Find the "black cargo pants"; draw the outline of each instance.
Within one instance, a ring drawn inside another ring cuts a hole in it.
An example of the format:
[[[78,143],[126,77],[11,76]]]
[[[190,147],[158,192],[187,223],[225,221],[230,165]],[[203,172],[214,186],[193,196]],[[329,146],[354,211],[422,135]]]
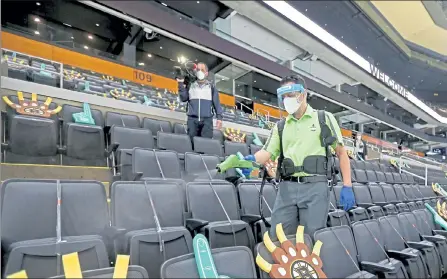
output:
[[[199,122],[199,118],[188,116],[187,125],[187,132],[190,138],[191,138],[191,142],[193,142],[193,138],[197,136],[198,137],[212,138],[213,136],[213,118],[211,117],[205,118],[201,118]]]

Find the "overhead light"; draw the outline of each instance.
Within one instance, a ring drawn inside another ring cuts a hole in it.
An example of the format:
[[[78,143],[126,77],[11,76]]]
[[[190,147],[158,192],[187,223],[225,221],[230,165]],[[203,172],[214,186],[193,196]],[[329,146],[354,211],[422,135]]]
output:
[[[38,35],[41,33],[38,31],[34,31],[35,34]]]
[[[188,59],[183,56],[181,56],[177,58],[178,62],[181,63],[185,63],[187,60]]]
[[[40,19],[36,17],[34,20],[36,22],[40,22]]]
[[[151,54],[147,54],[147,55],[149,58],[153,56]]]
[[[263,89],[258,89],[261,91],[263,91]]]
[[[96,26],[99,27],[101,25],[98,23],[96,23]]]
[[[142,62],[138,63],[139,66],[143,66],[146,65]]]
[[[160,45],[160,49],[163,49],[162,45],[161,47]]]
[[[199,2],[201,1],[197,1],[197,4],[201,3]]]
[[[438,93],[434,93],[434,96],[438,96]]]
[[[88,35],[89,40],[90,39],[93,39],[93,36],[92,35]]]
[[[161,3],[161,4],[167,7],[168,5],[162,2]]]
[[[36,5],[39,6],[42,4],[40,2],[36,2]]]
[[[84,44],[84,49],[89,49],[89,47],[85,45]]]
[[[71,39],[74,39],[74,37],[71,37]]]
[[[65,23],[62,24],[69,27],[72,27],[72,25]]]
[[[384,99],[385,102],[388,100],[386,96]]]
[[[254,83],[256,83],[256,80],[254,80]]]

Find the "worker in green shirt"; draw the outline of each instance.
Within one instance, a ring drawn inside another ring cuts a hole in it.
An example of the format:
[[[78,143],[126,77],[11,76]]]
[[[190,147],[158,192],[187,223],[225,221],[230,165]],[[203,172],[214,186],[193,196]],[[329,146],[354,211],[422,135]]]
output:
[[[284,119],[278,122],[272,130],[270,135],[263,148],[254,155],[249,155],[244,159],[255,161],[262,165],[270,159],[275,160],[278,156],[279,189],[272,212],[270,237],[276,240],[276,225],[281,223],[286,235],[295,233],[298,225],[303,225],[307,234],[312,236],[315,231],[326,226],[330,200],[329,194],[330,188],[328,183],[330,175],[328,173],[330,158],[327,153],[330,146],[335,150],[340,162],[340,168],[343,179],[343,187],[340,194],[340,204],[344,210],[349,210],[355,203],[355,198],[352,189],[349,158],[344,147],[341,132],[338,124],[333,115],[328,112],[314,110],[307,102],[307,93],[303,79],[296,75],[283,78],[277,91],[279,104],[281,108],[285,109],[289,115]]]

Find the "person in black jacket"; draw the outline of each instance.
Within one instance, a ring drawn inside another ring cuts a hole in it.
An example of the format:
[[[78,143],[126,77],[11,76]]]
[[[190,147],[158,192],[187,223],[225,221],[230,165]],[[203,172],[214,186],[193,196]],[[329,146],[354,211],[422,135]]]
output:
[[[217,119],[216,124],[216,129],[221,129],[222,125],[222,108],[219,99],[219,95],[215,85],[207,79],[208,73],[208,67],[203,63],[198,63],[195,72],[197,79],[190,83],[185,84],[185,80],[177,78],[179,95],[182,102],[188,102],[187,111],[187,131],[192,141],[195,136],[210,138],[213,138],[213,116],[215,115]]]
[[[365,141],[362,140],[362,136],[361,133],[356,133],[355,136],[355,147],[358,157],[362,158],[363,160],[367,160],[368,152],[367,146]]]

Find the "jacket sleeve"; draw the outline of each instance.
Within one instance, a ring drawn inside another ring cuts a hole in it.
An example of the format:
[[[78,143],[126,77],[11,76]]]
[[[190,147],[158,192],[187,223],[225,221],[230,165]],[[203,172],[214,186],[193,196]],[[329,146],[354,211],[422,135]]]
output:
[[[216,117],[218,120],[222,120],[222,109],[219,98],[219,94],[215,86],[213,84],[212,89],[212,102],[215,113],[216,113]]]
[[[178,82],[178,92],[180,99],[180,101],[185,102],[189,101],[189,85],[187,88],[183,82]]]

